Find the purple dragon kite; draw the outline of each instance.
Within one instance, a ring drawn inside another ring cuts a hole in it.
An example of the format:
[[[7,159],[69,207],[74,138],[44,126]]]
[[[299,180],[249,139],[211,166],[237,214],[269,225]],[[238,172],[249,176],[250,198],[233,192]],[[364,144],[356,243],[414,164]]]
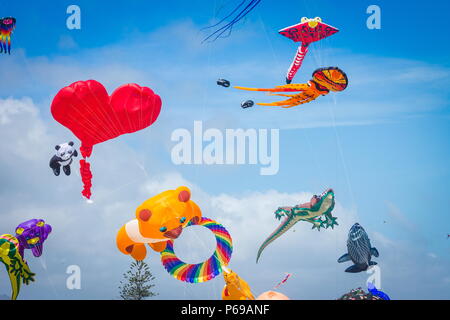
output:
[[[0,260],[5,266],[10,279],[12,291],[12,300],[16,299],[19,293],[21,284],[22,282],[27,285],[34,280],[35,273],[32,273],[24,257],[24,249],[30,249],[35,257],[41,257],[43,250],[43,244],[52,230],[51,226],[47,224],[41,219],[33,219],[22,223],[16,227],[16,236],[9,234],[0,235]]]

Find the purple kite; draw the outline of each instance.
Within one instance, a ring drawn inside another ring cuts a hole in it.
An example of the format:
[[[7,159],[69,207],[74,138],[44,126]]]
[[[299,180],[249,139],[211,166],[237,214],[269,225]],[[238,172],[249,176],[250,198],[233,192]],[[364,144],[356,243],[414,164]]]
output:
[[[16,238],[18,239],[20,246],[19,248],[21,256],[24,257],[24,249],[30,249],[35,257],[41,257],[43,250],[43,244],[52,230],[52,227],[44,222],[44,220],[40,219],[33,219],[22,223],[17,226],[16,231]]]

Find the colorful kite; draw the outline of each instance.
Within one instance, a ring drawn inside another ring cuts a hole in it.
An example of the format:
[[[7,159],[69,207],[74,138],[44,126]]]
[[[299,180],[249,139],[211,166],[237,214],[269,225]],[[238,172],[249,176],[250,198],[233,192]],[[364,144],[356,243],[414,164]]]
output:
[[[312,223],[313,225],[312,229],[316,228],[320,231],[321,226],[326,228],[330,227],[334,229],[334,225],[338,225],[336,221],[337,217],[333,217],[331,213],[335,204],[334,193],[332,189],[329,189],[320,195],[314,195],[309,202],[291,207],[282,207],[275,211],[275,217],[280,220],[283,215],[285,218],[276,230],[266,239],[258,250],[256,262],[258,261],[263,250],[276,239],[286,232],[299,221],[306,221]],[[321,220],[323,216],[325,220]]]
[[[220,224],[210,219],[203,217],[200,208],[190,199],[191,195],[189,188],[183,186],[173,190],[167,190],[147,200],[136,209],[136,218],[125,224],[118,232],[116,239],[117,248],[124,254],[130,255],[137,260],[143,260],[146,256],[146,245],[150,246],[154,251],[161,253],[161,261],[166,270],[178,280],[192,283],[205,282],[210,280],[220,274],[223,267],[227,265],[231,258],[232,250],[232,240],[227,230]],[[213,254],[207,261],[196,264],[188,264],[178,259],[174,252],[174,240],[178,238],[185,228],[194,225],[204,226],[215,235],[217,246]]]
[[[146,243],[156,252],[161,252],[166,249],[167,243],[169,240],[178,238],[182,231],[188,224],[192,220],[196,222],[201,220],[202,214],[200,209],[196,203],[190,199],[191,193],[189,188],[183,186],[173,190],[167,190],[143,202],[135,211],[135,218],[125,224],[118,232],[116,239],[116,243],[118,248],[123,254],[130,255],[136,260],[143,260],[146,256]]]
[[[223,268],[227,266],[231,258],[232,250],[232,240],[230,235],[226,229],[220,224],[212,220],[204,217],[199,221],[190,221],[186,227],[196,225],[203,226],[212,231],[216,239],[216,248],[212,256],[204,262],[193,264],[188,264],[178,259],[174,252],[173,245],[174,245],[173,240],[168,240],[166,248],[161,254],[161,261],[166,270],[174,277],[179,280],[191,283],[199,283],[209,281],[221,273]]]
[[[262,0],[251,0],[247,2],[247,0],[242,0],[239,5],[234,8],[235,9],[217,23],[208,27],[204,28],[205,29],[213,28],[214,27],[218,27],[218,29],[205,38],[202,42],[208,41],[209,39],[214,37],[213,41],[217,40],[220,36],[221,38],[225,32],[229,33],[225,36],[229,36],[235,24],[239,22],[242,19],[259,4]],[[231,18],[232,17],[231,21],[227,22],[227,19]],[[225,24],[226,25],[221,26],[219,25]]]
[[[80,160],[80,171],[84,186],[82,193],[89,200],[91,196],[92,176],[89,163],[85,160],[91,155],[94,145],[117,137],[127,133],[132,133],[146,128],[153,124],[159,116],[161,108],[161,99],[149,87],[142,87],[136,84],[127,84],[117,88],[110,97],[103,85],[94,80],[76,82],[60,90],[53,100],[51,107],[51,112],[55,120],[72,131],[81,141],[80,151],[84,159]]]
[[[236,89],[252,91],[279,92],[291,92],[300,91],[300,93],[292,94],[281,94],[277,93],[275,94],[269,93],[270,95],[288,97],[290,99],[271,103],[257,103],[258,105],[267,106],[280,106],[284,108],[289,108],[306,103],[310,102],[321,96],[327,95],[331,91],[337,92],[345,90],[348,84],[348,80],[346,75],[343,71],[336,67],[329,67],[327,68],[321,68],[314,71],[312,75],[313,80],[309,80],[307,84],[291,84],[283,85],[270,89],[240,87],[236,86]]]
[[[241,278],[233,271],[223,266],[223,274],[225,285],[222,291],[222,300],[256,300],[247,282]]]
[[[43,243],[47,238],[52,229],[50,225],[46,224],[43,219],[33,219],[20,224],[16,229],[16,236],[5,234],[0,236],[0,260],[5,266],[10,279],[12,294],[11,299],[15,301],[19,293],[22,283],[27,285],[34,280],[35,273],[32,273],[24,257],[24,249],[30,249],[35,257],[41,257],[43,250]]]
[[[11,48],[11,35],[13,32],[15,28],[16,24],[16,19],[12,17],[8,17],[0,19],[0,53],[4,52],[6,55],[6,53],[10,54]]]
[[[370,293],[366,293],[360,286],[359,288],[353,289],[349,292],[343,295],[339,298],[336,300],[383,300],[383,299]]]
[[[377,263],[371,260],[372,255],[378,258],[379,252],[375,247],[371,247],[370,239],[364,229],[359,223],[355,223],[351,228],[348,234],[347,245],[347,253],[343,255],[338,259],[338,263],[346,262],[351,260],[354,264],[346,269],[345,272],[356,273],[367,270],[369,266],[376,265]]]
[[[281,34],[296,42],[302,42],[298,49],[295,57],[286,75],[286,83],[290,84],[295,75],[301,66],[304,58],[308,51],[308,48],[311,43],[321,40],[338,32],[339,30],[322,22],[321,18],[317,17],[313,19],[309,19],[303,16],[301,23],[283,29],[278,32]]]
[[[290,277],[293,274],[289,273],[286,273],[286,275],[283,279],[283,280],[278,283],[273,289],[276,289],[286,282]]]
[[[380,298],[384,300],[390,300],[389,296],[385,293],[384,292],[377,289],[373,283],[369,282],[368,285],[368,290],[371,294]]]
[[[18,239],[20,246],[20,253],[24,258],[24,249],[30,249],[35,257],[40,257],[43,252],[43,244],[49,235],[52,231],[52,227],[48,224],[46,224],[44,220],[40,219],[32,219],[18,225],[16,229],[16,238]]]

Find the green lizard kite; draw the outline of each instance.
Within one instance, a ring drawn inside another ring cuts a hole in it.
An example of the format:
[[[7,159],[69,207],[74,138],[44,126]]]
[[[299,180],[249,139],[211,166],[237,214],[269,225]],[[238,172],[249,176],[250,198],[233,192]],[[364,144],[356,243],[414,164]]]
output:
[[[336,221],[337,217],[333,217],[331,213],[335,204],[333,189],[329,189],[320,195],[315,195],[311,198],[310,202],[294,206],[295,207],[280,207],[275,212],[275,217],[279,220],[284,216],[285,218],[279,226],[262,244],[258,251],[256,262],[258,261],[263,250],[276,239],[288,230],[299,221],[306,221],[312,223],[313,225],[312,229],[317,228],[319,232],[322,227],[326,228],[331,227],[333,230],[334,226],[339,224]]]

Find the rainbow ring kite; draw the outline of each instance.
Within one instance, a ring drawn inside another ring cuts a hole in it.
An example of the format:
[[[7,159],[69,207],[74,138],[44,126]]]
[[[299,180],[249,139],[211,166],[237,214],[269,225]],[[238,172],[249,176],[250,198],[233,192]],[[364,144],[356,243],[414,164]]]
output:
[[[203,217],[198,223],[190,222],[185,227],[196,225],[203,226],[212,231],[216,238],[217,246],[212,256],[204,262],[196,264],[188,264],[178,259],[174,252],[173,245],[173,240],[167,241],[166,249],[161,252],[161,261],[166,270],[177,279],[183,281],[191,283],[199,283],[209,281],[221,273],[224,266],[228,265],[231,258],[232,250],[232,240],[230,235],[226,229],[220,224],[208,218]]]

